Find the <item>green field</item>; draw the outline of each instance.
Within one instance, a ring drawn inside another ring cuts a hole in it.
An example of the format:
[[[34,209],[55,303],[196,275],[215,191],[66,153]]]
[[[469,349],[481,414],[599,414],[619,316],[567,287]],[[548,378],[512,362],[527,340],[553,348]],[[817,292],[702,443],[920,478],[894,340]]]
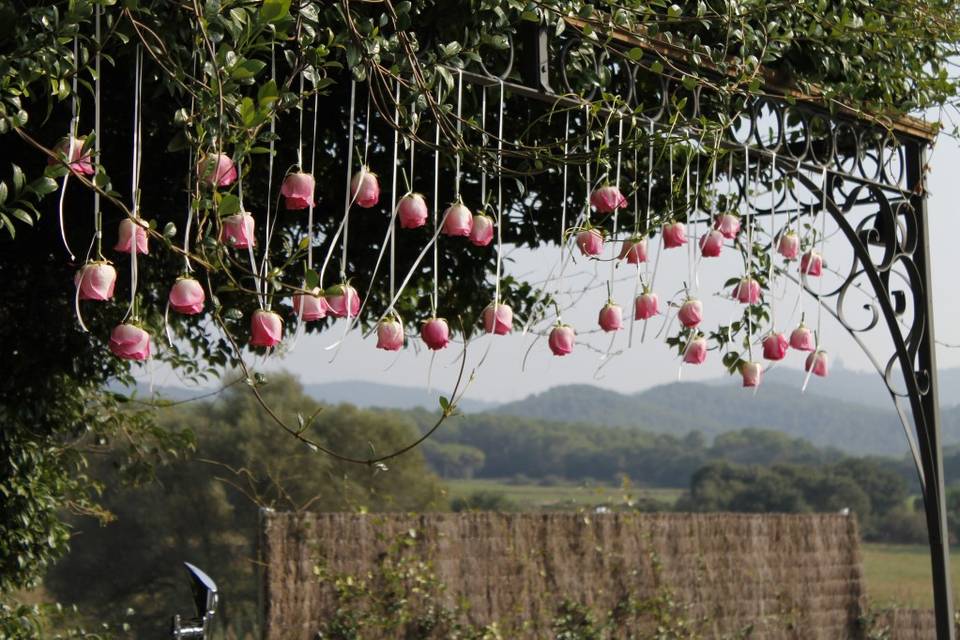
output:
[[[491,479],[473,479],[469,480],[445,480],[451,499],[467,496],[475,492],[484,491],[500,493],[516,504],[519,509],[527,511],[572,509],[602,506],[611,506],[624,505],[627,500],[654,500],[672,505],[683,492],[679,489],[655,489],[631,487],[627,488],[597,483],[560,483],[547,486],[535,484],[511,484],[507,481]]]
[[[862,547],[864,568],[868,594],[873,605],[879,606],[895,605],[922,608],[932,608],[931,570],[928,549],[921,545],[876,544],[864,543]],[[960,578],[960,548],[951,550],[952,579],[953,585],[957,585]]]

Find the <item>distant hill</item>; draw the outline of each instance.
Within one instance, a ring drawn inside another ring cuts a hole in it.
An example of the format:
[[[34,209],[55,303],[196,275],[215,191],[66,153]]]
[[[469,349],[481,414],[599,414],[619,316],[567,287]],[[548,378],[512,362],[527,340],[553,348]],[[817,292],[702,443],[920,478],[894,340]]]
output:
[[[819,447],[833,447],[852,454],[901,456],[908,450],[902,429],[891,404],[879,404],[872,407],[812,393],[800,394],[797,386],[787,386],[766,380],[757,394],[723,385],[685,382],[664,385],[636,394],[628,395],[585,385],[561,386],[496,408],[493,413],[555,421],[580,422],[600,425],[633,427],[653,432],[681,435],[697,430],[708,436],[748,428],[773,429],[808,441]],[[960,409],[943,410],[944,445],[960,443]]]

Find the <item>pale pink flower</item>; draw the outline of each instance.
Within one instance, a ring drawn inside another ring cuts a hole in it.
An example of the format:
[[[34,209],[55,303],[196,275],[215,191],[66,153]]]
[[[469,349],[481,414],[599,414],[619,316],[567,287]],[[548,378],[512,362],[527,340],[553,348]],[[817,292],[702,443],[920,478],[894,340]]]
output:
[[[332,316],[340,318],[346,317],[353,318],[358,317],[360,306],[360,298],[358,293],[355,288],[348,284],[339,284],[329,288],[325,291],[325,296],[329,312]]]
[[[368,167],[364,167],[354,174],[351,180],[351,195],[355,203],[362,208],[372,208],[378,204],[380,192],[380,187],[377,175],[371,172]]]
[[[740,302],[746,304],[756,304],[760,301],[761,295],[761,291],[759,283],[751,277],[747,277],[741,279],[734,289],[732,295]]]
[[[639,264],[647,260],[647,251],[648,247],[647,238],[642,236],[634,236],[623,242],[619,258],[622,259],[626,258],[627,263],[632,264]]]
[[[822,276],[823,258],[818,252],[812,250],[803,254],[801,258],[800,268],[801,272],[810,276]]]
[[[677,314],[678,319],[683,326],[687,328],[692,328],[696,327],[701,323],[703,306],[701,301],[689,297],[681,306]]]
[[[422,195],[418,193],[408,193],[400,199],[398,206],[398,216],[401,228],[408,229],[412,229],[421,227],[425,225],[429,215],[427,205]]]
[[[197,168],[199,180],[208,187],[225,187],[234,183],[237,179],[238,175],[236,167],[230,157],[224,154],[214,154],[203,158],[198,164]]]
[[[559,324],[552,329],[549,335],[548,344],[553,354],[557,356],[565,356],[572,352],[575,341],[575,331],[571,326],[567,325]]]
[[[800,351],[814,351],[816,347],[814,333],[802,323],[790,334],[790,346]]]
[[[798,235],[792,231],[788,231],[781,235],[778,244],[778,253],[783,257],[787,259],[795,259],[799,253],[799,246],[800,244]]]
[[[635,319],[647,320],[659,314],[659,300],[657,294],[649,291],[645,291],[635,299]]]
[[[592,206],[596,208],[599,213],[609,213],[619,208],[627,206],[627,200],[621,193],[618,187],[611,185],[606,185],[595,190],[591,195],[590,201]]]
[[[292,303],[294,311],[304,321],[315,321],[325,318],[329,309],[326,299],[319,287],[315,287],[310,293],[298,293],[294,295]]]
[[[444,318],[433,318],[423,323],[421,327],[421,338],[429,349],[434,350],[439,350],[444,348],[450,343],[450,333],[448,324]]]
[[[498,335],[504,335],[510,333],[512,329],[513,314],[512,309],[509,305],[502,303],[498,305],[492,303],[486,307],[482,313],[482,320],[486,333],[494,333]]]
[[[787,337],[781,332],[773,332],[764,338],[762,343],[763,349],[763,357],[768,360],[775,361],[781,360],[785,357],[788,350],[789,343]]]
[[[377,327],[377,348],[388,351],[398,351],[404,346],[404,331],[402,323],[397,318],[388,318],[381,321]]]
[[[177,279],[170,291],[168,298],[171,308],[176,312],[187,315],[193,315],[203,311],[205,299],[205,292],[202,286],[196,279],[189,277],[182,277]]]
[[[236,214],[224,217],[221,222],[220,242],[230,247],[238,249],[244,249],[255,245],[255,222],[252,215],[245,212],[241,212]]]
[[[471,233],[473,225],[473,216],[470,210],[461,202],[457,201],[449,206],[444,213],[441,231],[444,235],[456,237],[469,237]]]
[[[701,364],[706,360],[707,354],[707,341],[703,336],[698,335],[687,344],[683,359],[684,363],[697,365]]]
[[[275,346],[282,340],[283,326],[282,318],[276,312],[259,309],[251,315],[251,337],[250,344],[254,346],[271,348]]]
[[[663,225],[662,229],[664,248],[676,248],[685,245],[687,241],[686,234],[686,226],[681,222],[673,222]]]
[[[716,257],[720,256],[725,236],[719,230],[712,230],[702,236],[700,240],[700,246],[701,252],[704,257]]]
[[[79,300],[107,301],[113,297],[117,274],[116,269],[109,263],[100,261],[87,263],[77,271],[74,281],[79,291]]]
[[[616,331],[622,328],[623,324],[623,312],[621,307],[610,300],[599,312],[598,323],[601,329],[606,332]]]
[[[90,151],[84,152],[83,148],[86,140],[84,137],[74,137],[72,143],[72,149],[70,138],[68,137],[61,140],[53,149],[57,155],[67,159],[69,169],[75,174],[79,174],[90,176],[95,175],[95,169],[92,163],[92,154]],[[49,157],[47,164],[52,166],[58,164],[58,160]]]
[[[150,355],[150,334],[143,329],[133,324],[120,324],[112,330],[108,345],[111,352],[119,358],[137,361],[146,360]]]
[[[138,254],[148,254],[148,239],[146,229],[141,221],[126,217],[119,223],[118,240],[113,250],[123,253],[130,253],[135,249]]]
[[[731,240],[735,239],[739,232],[741,227],[739,217],[733,214],[727,213],[716,216],[714,223],[714,229],[718,230],[725,238]]]
[[[285,199],[285,207],[289,210],[299,210],[307,208],[314,205],[314,200],[315,180],[313,176],[304,172],[295,172],[286,176],[282,184],[280,193]]]
[[[761,364],[757,362],[742,362],[740,369],[742,377],[742,386],[747,388],[760,386],[762,371],[763,369]]]
[[[828,357],[826,351],[818,350],[809,354],[805,362],[805,371],[812,371],[814,375],[821,377],[826,377],[828,374]]]
[[[469,237],[470,242],[476,246],[488,246],[491,242],[494,235],[494,220],[489,216],[482,214],[477,214],[473,216],[472,226]]]
[[[597,256],[602,253],[604,244],[602,232],[597,228],[582,229],[577,235],[576,242],[584,256]]]

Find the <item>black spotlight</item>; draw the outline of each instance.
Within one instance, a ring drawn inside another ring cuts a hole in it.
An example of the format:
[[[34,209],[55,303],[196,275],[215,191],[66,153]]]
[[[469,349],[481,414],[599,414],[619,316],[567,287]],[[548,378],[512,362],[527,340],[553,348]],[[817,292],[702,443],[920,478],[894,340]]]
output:
[[[184,639],[193,639],[206,640],[211,632],[215,613],[218,601],[218,590],[214,581],[201,570],[192,564],[184,562],[184,564],[190,576],[196,611],[196,617],[183,620],[179,614],[173,616],[171,631],[172,636],[175,640]]]

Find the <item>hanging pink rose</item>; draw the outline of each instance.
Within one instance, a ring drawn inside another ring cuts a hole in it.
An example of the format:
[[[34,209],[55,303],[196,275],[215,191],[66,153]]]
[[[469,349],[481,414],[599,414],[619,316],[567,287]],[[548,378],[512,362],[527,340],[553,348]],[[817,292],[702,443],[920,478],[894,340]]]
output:
[[[509,305],[502,303],[498,305],[492,303],[486,307],[482,313],[482,320],[486,333],[494,333],[498,335],[504,335],[510,333],[512,329],[513,314],[512,309]]]
[[[150,355],[150,334],[143,329],[133,324],[120,324],[112,330],[108,345],[111,352],[119,358],[137,361],[146,360]]]
[[[203,158],[198,164],[197,170],[200,182],[209,187],[225,187],[234,183],[237,179],[238,175],[236,167],[230,157],[224,154],[214,154]]]
[[[662,229],[664,248],[676,248],[685,245],[687,241],[686,236],[686,226],[681,222],[674,222],[663,225]]]
[[[734,289],[733,296],[740,302],[746,304],[756,304],[760,301],[761,295],[761,291],[759,283],[751,277],[741,279]]]
[[[119,224],[118,240],[113,250],[123,253],[131,253],[135,245],[135,249],[138,254],[148,254],[148,241],[146,229],[141,222],[128,218],[124,218]]]
[[[602,253],[604,243],[602,234],[600,230],[595,228],[588,228],[580,231],[577,235],[576,242],[584,256],[597,256]]]
[[[716,257],[720,256],[725,236],[719,230],[711,230],[700,238],[700,247],[703,257]]]
[[[816,347],[815,342],[815,337],[812,331],[802,323],[791,333],[790,342],[791,347],[800,351],[814,351]]]
[[[802,255],[800,267],[801,272],[810,276],[822,276],[823,258],[818,252],[811,250]]]
[[[610,300],[599,312],[598,322],[601,329],[606,332],[616,331],[622,328],[623,324],[623,312],[621,307]]]
[[[762,365],[757,362],[742,362],[740,369],[742,377],[742,386],[746,388],[757,387],[760,385],[762,373]]]
[[[697,327],[702,322],[702,302],[696,299],[688,298],[681,306],[677,315],[678,319],[684,327],[689,328]]]
[[[826,377],[828,374],[828,357],[826,352],[821,350],[817,350],[808,355],[805,362],[805,371],[812,371],[814,375],[821,377]]]
[[[647,320],[659,314],[659,300],[657,294],[648,291],[644,292],[635,299],[635,319]]]
[[[775,361],[782,360],[786,355],[789,345],[787,337],[781,332],[772,332],[762,341],[763,349],[763,357],[768,360]]]
[[[621,193],[618,187],[611,185],[606,185],[595,190],[591,195],[590,201],[592,206],[596,208],[599,213],[609,213],[614,211],[619,208],[627,206],[627,200]]]
[[[329,309],[327,301],[319,287],[315,287],[310,293],[298,293],[294,295],[292,303],[295,313],[304,321],[315,321],[325,318]]]
[[[77,271],[74,281],[79,291],[79,300],[105,301],[113,298],[117,274],[116,270],[110,263],[100,261],[87,263]]]
[[[739,232],[741,227],[739,217],[733,214],[727,213],[717,216],[714,222],[714,229],[719,231],[725,238],[731,240],[735,239]]]
[[[685,351],[683,359],[684,363],[697,365],[701,364],[706,360],[707,354],[707,341],[703,336],[698,335],[690,341]]]
[[[494,234],[494,220],[489,216],[482,214],[477,214],[473,216],[472,226],[469,237],[471,243],[477,246],[488,246],[492,241]]]
[[[421,227],[425,225],[429,215],[427,205],[422,195],[418,193],[409,193],[401,198],[398,205],[398,216],[401,228],[408,229],[412,229]]]
[[[196,279],[189,277],[182,277],[177,279],[170,291],[168,298],[171,308],[176,312],[187,315],[193,315],[203,311],[205,299],[205,292],[202,286]]]
[[[455,237],[469,237],[471,233],[473,225],[473,216],[470,210],[461,202],[457,201],[449,206],[444,213],[443,221],[441,231],[445,235]]]
[[[251,315],[251,337],[250,344],[253,346],[270,348],[276,346],[281,341],[283,332],[283,325],[281,317],[276,312],[259,309]]]
[[[295,172],[286,176],[282,184],[280,193],[285,199],[285,207],[289,210],[299,210],[307,208],[315,204],[313,198],[315,187],[315,180],[313,176],[307,173],[301,172]]]
[[[554,355],[559,356],[565,356],[572,352],[575,341],[575,331],[571,326],[561,324],[554,327],[549,334],[548,345]]]
[[[647,238],[642,236],[633,236],[624,242],[618,259],[626,259],[627,263],[632,264],[639,264],[647,260],[647,249],[648,247]]]
[[[450,343],[450,334],[449,327],[445,319],[439,318],[432,318],[421,325],[421,338],[429,349],[434,350],[439,350],[444,348]]]
[[[380,187],[377,175],[371,172],[368,167],[363,167],[361,170],[354,174],[351,180],[351,195],[357,205],[363,208],[372,208],[378,204],[380,192]]]
[[[354,318],[358,316],[360,307],[360,298],[358,293],[355,288],[348,284],[339,284],[328,289],[325,293],[326,300],[330,314],[335,317],[341,318],[345,317]]]
[[[381,321],[377,327],[377,348],[388,351],[398,351],[403,347],[405,337],[402,323],[397,318],[389,318]]]
[[[799,253],[799,246],[800,244],[798,235],[792,231],[788,231],[780,236],[777,249],[779,254],[786,259],[795,259]]]
[[[68,159],[68,168],[74,173],[89,176],[95,175],[95,169],[92,163],[92,155],[89,150],[85,153],[83,149],[86,139],[83,137],[77,137],[73,139],[73,145],[71,150],[71,143],[69,137],[60,140],[53,150],[57,155]],[[59,164],[59,161],[49,157],[47,164],[52,166]]]
[[[241,212],[230,216],[224,217],[221,222],[220,242],[230,247],[238,249],[244,249],[255,245],[255,222],[252,215],[245,212]]]

